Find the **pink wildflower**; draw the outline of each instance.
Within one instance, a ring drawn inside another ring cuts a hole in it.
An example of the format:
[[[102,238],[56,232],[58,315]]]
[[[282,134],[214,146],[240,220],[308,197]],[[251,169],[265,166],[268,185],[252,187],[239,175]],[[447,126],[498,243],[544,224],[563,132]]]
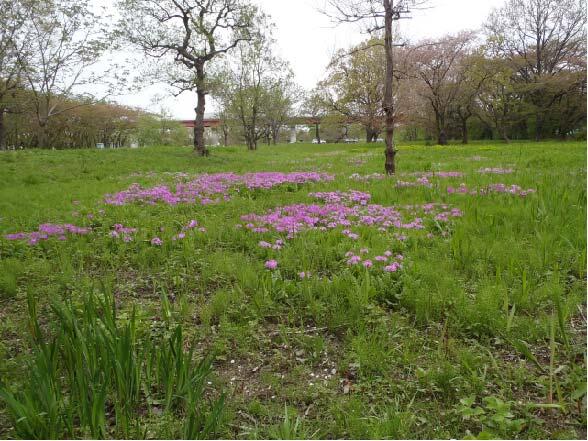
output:
[[[347,264],[351,266],[352,265],[358,264],[362,260],[360,256],[357,256],[353,255],[348,259]]]
[[[158,237],[156,237],[151,240],[151,245],[157,246],[161,246],[163,243],[163,241]]]
[[[389,272],[394,272],[399,271],[397,270],[401,268],[401,266],[399,263],[395,262],[391,263],[393,264],[384,267],[384,271]]]
[[[272,259],[265,262],[265,268],[271,270],[277,269],[278,263],[277,261]]]

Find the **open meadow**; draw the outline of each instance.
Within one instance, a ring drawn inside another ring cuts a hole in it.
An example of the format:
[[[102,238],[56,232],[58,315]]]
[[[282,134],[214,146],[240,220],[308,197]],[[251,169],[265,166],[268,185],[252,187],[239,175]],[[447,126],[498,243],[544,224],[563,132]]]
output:
[[[383,176],[383,145],[281,145],[250,152],[241,147],[216,148],[208,158],[197,157],[186,147],[103,150],[35,150],[0,153],[0,438],[8,438],[386,438],[586,438],[586,142],[496,143],[476,142],[467,146],[399,145],[396,177]]]

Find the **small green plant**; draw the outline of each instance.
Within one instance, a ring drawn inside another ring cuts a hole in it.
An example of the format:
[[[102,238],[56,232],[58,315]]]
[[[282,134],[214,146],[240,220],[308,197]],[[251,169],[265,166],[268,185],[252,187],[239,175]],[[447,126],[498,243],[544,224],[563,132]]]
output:
[[[212,371],[212,358],[206,357],[196,364],[193,351],[184,351],[185,342],[181,326],[176,326],[170,336],[152,337],[140,333],[136,309],[125,319],[117,317],[117,310],[113,299],[107,292],[102,298],[90,293],[79,307],[71,302],[51,301],[51,308],[56,320],[56,329],[43,335],[38,321],[36,300],[29,295],[29,317],[31,334],[35,342],[34,355],[26,370],[25,380],[16,392],[6,384],[0,385],[0,396],[5,402],[13,418],[17,436],[24,438],[67,438],[88,437],[100,439],[112,434],[126,437],[142,437],[143,430],[142,413],[162,402],[165,411],[183,427],[181,435],[190,438],[206,438],[214,435],[220,424],[224,403],[224,395],[209,405],[209,400],[205,395],[205,384]],[[113,417],[106,411],[110,408],[114,410]]]
[[[522,431],[526,423],[526,419],[518,418],[517,419],[512,409],[512,402],[506,402],[494,396],[485,397],[481,406],[475,405],[476,399],[474,396],[460,399],[460,406],[456,409],[464,421],[481,424],[482,429],[477,436],[478,439],[489,439],[499,437],[508,438],[513,437]]]
[[[310,439],[311,437],[306,431],[302,420],[297,416],[292,416],[287,406],[284,407],[284,417],[282,422],[272,427],[269,431],[269,435],[270,439],[285,440],[306,439]]]

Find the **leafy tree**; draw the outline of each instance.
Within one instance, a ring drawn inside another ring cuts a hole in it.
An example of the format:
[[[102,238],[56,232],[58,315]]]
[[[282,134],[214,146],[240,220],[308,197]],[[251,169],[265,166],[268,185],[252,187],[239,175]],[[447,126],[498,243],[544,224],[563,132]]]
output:
[[[321,141],[321,135],[320,128],[322,120],[327,114],[327,107],[319,89],[317,88],[308,93],[304,99],[300,113],[303,116],[311,118],[315,128],[315,132],[314,137],[320,145]]]
[[[224,103],[224,110],[229,119],[238,122],[241,132],[249,150],[256,150],[259,140],[263,138],[277,140],[279,130],[291,113],[292,106],[296,97],[296,87],[293,81],[293,74],[288,64],[273,54],[273,46],[274,42],[271,36],[270,26],[263,25],[250,43],[239,45],[236,56],[232,57],[227,64],[226,71],[223,76],[226,80],[226,84],[220,96],[220,101]]]
[[[512,81],[513,71],[504,60],[498,59],[490,59],[480,58],[474,66],[475,71],[474,75],[480,76],[484,76],[485,80],[479,90],[477,96],[477,101],[479,105],[477,116],[503,138],[506,142],[510,142],[509,132],[523,118],[524,108],[524,104],[519,94],[515,85]]]
[[[328,66],[327,78],[321,83],[324,99],[329,107],[347,117],[350,122],[360,123],[365,129],[367,143],[375,141],[382,130],[384,115],[383,105],[385,84],[385,77],[384,48],[381,40],[371,39],[352,49],[349,54],[342,50],[337,52]]]
[[[197,99],[194,133],[194,149],[201,157],[208,154],[204,140],[204,118],[206,103],[206,96],[209,92],[207,69],[209,64],[237,47],[239,43],[250,40],[252,30],[256,22],[257,9],[244,0],[119,0],[120,9],[123,16],[121,27],[126,38],[134,45],[143,50],[146,55],[172,64],[174,68],[164,70],[169,74],[164,79],[181,91],[196,91]]]
[[[489,56],[505,59],[513,72],[512,79],[529,104],[535,117],[535,137],[537,141],[547,134],[545,125],[556,104],[561,104],[566,95],[578,92],[586,67],[586,0],[508,0],[504,6],[493,11],[485,26],[488,42]]]
[[[37,127],[37,147],[46,148],[53,144],[49,136],[49,125],[51,120],[72,108],[68,97],[72,96],[81,85],[97,82],[90,73],[90,69],[109,46],[110,42],[108,33],[103,26],[103,21],[93,10],[88,0],[55,0],[43,2],[27,2],[24,6],[25,21],[23,26],[29,43],[19,50],[18,57],[23,68],[22,76],[27,87],[31,92],[30,96]],[[76,100],[74,106],[86,105],[95,99],[94,95],[86,94],[83,100]]]
[[[414,7],[427,2],[423,0],[329,0],[329,4],[333,13],[326,12],[339,22],[354,23],[362,22],[367,24],[367,33],[376,34],[383,32],[384,36],[385,68],[385,81],[383,107],[385,118],[386,147],[385,154],[385,170],[387,174],[393,175],[396,169],[395,162],[396,150],[394,144],[394,132],[396,120],[393,86],[394,74],[394,59],[393,50],[394,46],[393,31],[393,23],[409,11],[409,7]]]
[[[22,88],[22,79],[23,69],[22,56],[25,47],[28,43],[27,32],[23,32],[23,29],[25,20],[24,5],[21,0],[0,0],[0,150],[6,149],[6,138],[5,115],[16,111],[18,102],[16,98],[18,90]]]
[[[456,104],[466,78],[465,64],[464,59],[473,40],[473,33],[461,33],[456,36],[446,36],[437,41],[429,40],[420,43],[412,52],[411,58],[412,62],[411,68],[413,75],[422,80],[421,95],[429,104],[433,112],[438,145],[447,145],[447,129],[451,110]]]

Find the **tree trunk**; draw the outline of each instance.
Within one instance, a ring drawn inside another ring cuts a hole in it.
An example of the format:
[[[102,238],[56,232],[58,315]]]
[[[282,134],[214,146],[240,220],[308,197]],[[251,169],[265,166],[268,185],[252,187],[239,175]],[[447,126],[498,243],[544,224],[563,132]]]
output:
[[[367,143],[371,143],[374,142],[377,136],[377,132],[371,127],[366,127],[366,141]]]
[[[48,139],[47,126],[47,122],[39,122],[39,129],[37,139],[37,147],[41,149],[45,149],[49,147]]]
[[[194,123],[194,150],[197,155],[202,156],[208,156],[209,152],[205,145],[204,136],[204,119],[206,100],[206,93],[204,85],[205,79],[204,66],[201,65],[196,66],[197,74],[197,105],[195,109],[196,116]]]
[[[319,145],[321,144],[320,133],[319,124],[317,121],[315,124],[315,137]]]
[[[462,118],[461,123],[462,121],[462,144],[468,144],[469,140],[468,137],[467,120],[466,118]]]
[[[438,140],[438,145],[443,145],[441,146],[447,145],[448,141],[447,140],[447,136],[445,130],[442,129],[439,133]]]
[[[225,128],[223,128],[223,136],[224,146],[227,147],[228,145],[228,130]]]
[[[535,136],[535,140],[536,142],[540,141],[542,136],[543,122],[543,118],[540,113],[537,113],[536,115]]]
[[[393,42],[392,29],[394,14],[393,0],[384,0],[385,14],[385,43],[386,65],[386,78],[383,109],[385,114],[386,148],[385,153],[385,170],[386,174],[391,175],[395,174],[395,159],[396,151],[394,145],[394,113],[393,90]]]
[[[502,128],[504,129],[501,129],[501,133],[502,137],[505,142],[506,143],[510,143],[510,138],[508,137],[506,129]]]
[[[6,132],[4,120],[5,116],[5,109],[1,108],[0,109],[0,151],[6,150],[7,145],[6,144]]]
[[[437,127],[438,139],[437,144],[440,145],[447,145],[447,136],[445,130],[445,124],[444,117],[440,112],[436,111],[435,110],[436,116],[436,123]]]

